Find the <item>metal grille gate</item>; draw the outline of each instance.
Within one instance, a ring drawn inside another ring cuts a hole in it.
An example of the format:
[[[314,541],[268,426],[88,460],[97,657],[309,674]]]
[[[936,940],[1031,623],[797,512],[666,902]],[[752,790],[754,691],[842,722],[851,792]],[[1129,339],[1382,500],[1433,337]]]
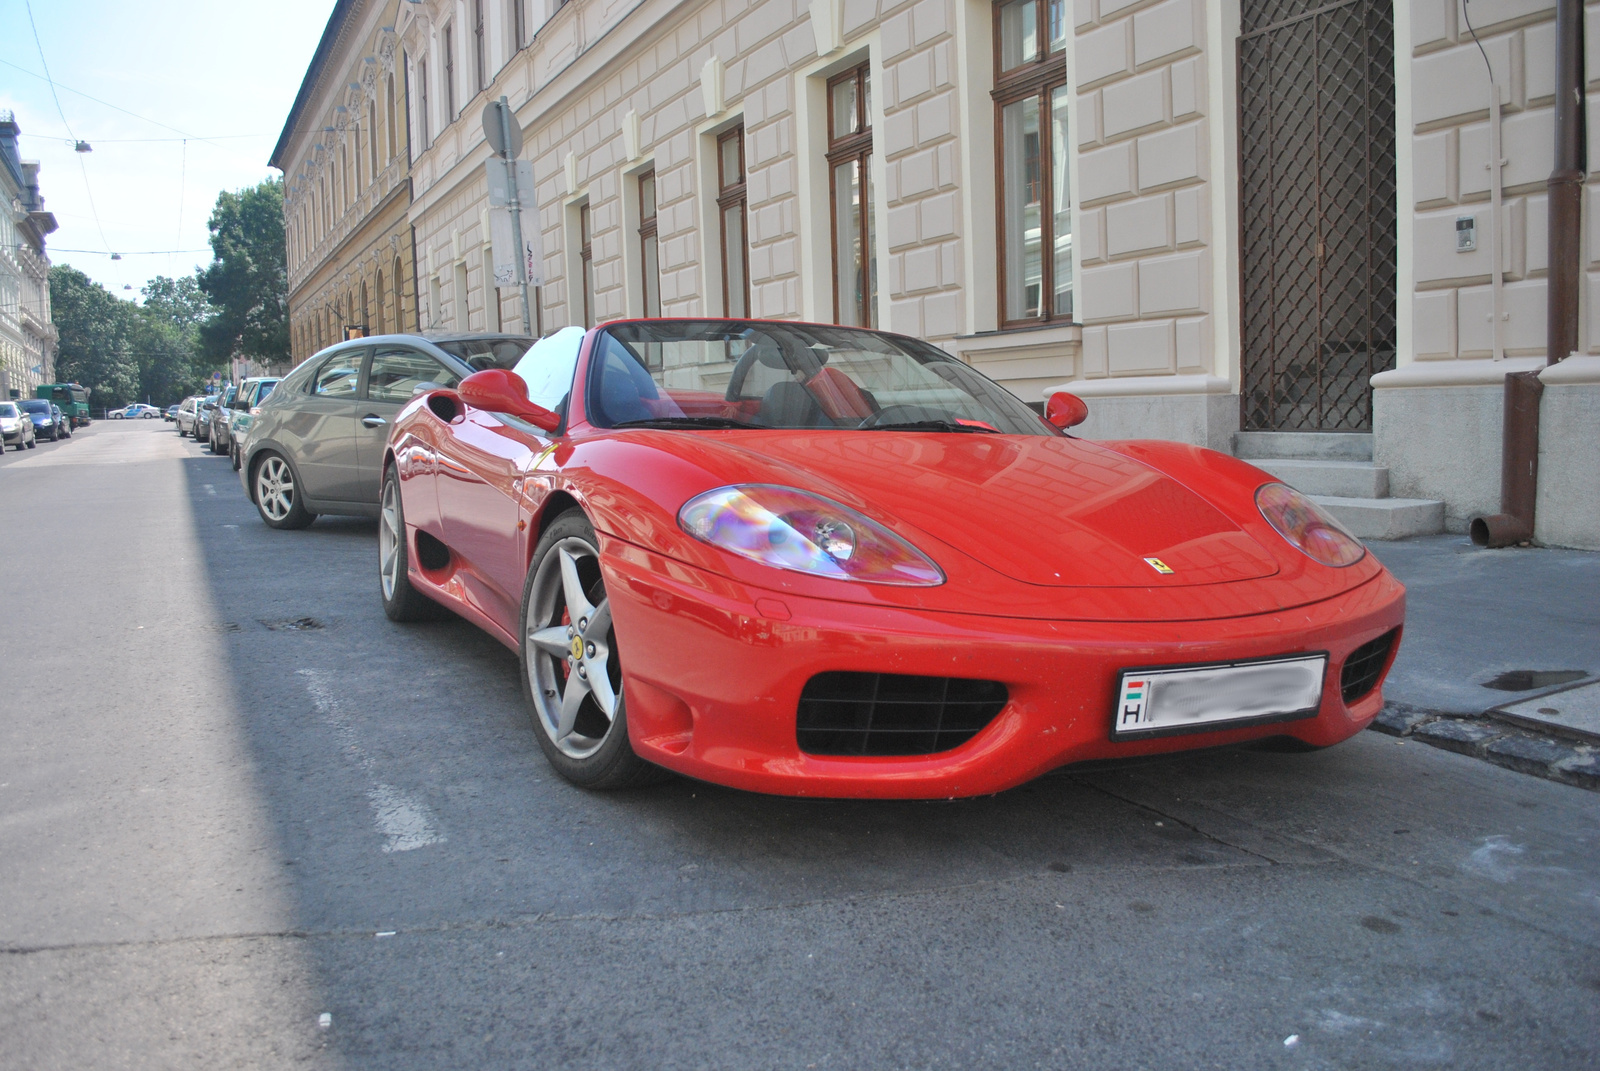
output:
[[[1396,256],[1395,97],[1392,0],[1347,0],[1331,4],[1308,0],[1244,0],[1239,48],[1242,341],[1242,426],[1245,430],[1364,431],[1371,428],[1370,375],[1394,366],[1396,345]]]

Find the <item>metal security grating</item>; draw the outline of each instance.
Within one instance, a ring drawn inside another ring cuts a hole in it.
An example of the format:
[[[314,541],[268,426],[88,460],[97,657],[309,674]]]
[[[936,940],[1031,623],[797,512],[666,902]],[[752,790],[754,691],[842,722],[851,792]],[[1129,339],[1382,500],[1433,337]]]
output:
[[[1009,696],[1004,685],[994,681],[855,672],[827,672],[812,677],[801,694],[797,714],[797,734],[800,750],[809,754],[897,756],[930,754],[950,750],[970,740],[1003,709]]]
[[[1397,636],[1398,630],[1391,631],[1359,647],[1346,659],[1341,676],[1341,686],[1342,698],[1347,705],[1367,695],[1377,685]]]
[[[1243,352],[1242,427],[1246,430],[1371,430],[1371,375],[1395,366],[1397,254],[1393,5],[1385,0],[1352,0],[1328,5],[1302,0],[1244,0],[1239,52],[1240,166]]]

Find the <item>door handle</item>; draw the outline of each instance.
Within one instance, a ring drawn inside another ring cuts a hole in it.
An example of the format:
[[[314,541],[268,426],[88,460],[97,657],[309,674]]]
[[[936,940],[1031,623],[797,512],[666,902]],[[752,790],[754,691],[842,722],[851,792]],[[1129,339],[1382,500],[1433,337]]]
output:
[[[374,414],[369,414],[361,420],[362,425],[368,428],[376,428],[384,425],[388,422],[383,418]]]

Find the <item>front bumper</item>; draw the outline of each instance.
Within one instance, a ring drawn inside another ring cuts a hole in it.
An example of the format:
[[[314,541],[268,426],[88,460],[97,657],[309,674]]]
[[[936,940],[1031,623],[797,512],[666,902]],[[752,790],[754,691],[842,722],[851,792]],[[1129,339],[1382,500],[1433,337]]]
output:
[[[13,430],[0,431],[0,436],[6,444],[13,444],[27,441],[29,436],[27,431],[20,426]]]
[[[624,666],[630,743],[642,758],[690,776],[749,790],[799,796],[914,798],[969,796],[1003,791],[1066,764],[1204,748],[1284,735],[1314,746],[1334,745],[1366,727],[1382,707],[1381,684],[1347,706],[1339,693],[1342,668],[1351,651],[1404,623],[1405,589],[1385,571],[1334,598],[1281,612],[1205,621],[1104,623],[903,610],[795,596],[755,589],[604,537],[601,554]],[[853,671],[999,680],[1007,686],[1010,701],[974,739],[945,753],[904,757],[818,756],[799,751],[795,715],[801,690],[812,676],[823,671]],[[1111,739],[1118,673],[1125,668],[1252,659],[1323,650],[1329,655],[1321,705],[1315,717],[1138,740]]]

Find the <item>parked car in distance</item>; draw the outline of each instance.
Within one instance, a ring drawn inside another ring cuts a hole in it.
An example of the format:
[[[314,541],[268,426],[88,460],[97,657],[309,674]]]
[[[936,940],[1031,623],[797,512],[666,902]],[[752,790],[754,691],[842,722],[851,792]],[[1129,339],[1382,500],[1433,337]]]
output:
[[[477,370],[513,367],[536,340],[525,336],[487,333],[428,336],[406,334],[386,335],[341,342],[310,357],[275,386],[257,413],[241,448],[241,481],[265,523],[274,528],[304,528],[320,513],[377,516],[379,509],[381,465],[391,422],[417,391],[454,385]]]
[[[177,413],[174,418],[177,432],[180,436],[188,436],[192,434],[197,416],[197,410],[204,397],[200,395],[194,395],[183,400],[180,404]]]
[[[194,425],[192,431],[193,438],[198,442],[203,440],[209,433],[211,414],[217,403],[218,395],[208,395],[199,398],[196,404]]]
[[[160,416],[161,412],[157,407],[143,403],[133,403],[121,409],[111,410],[108,414],[109,419],[153,419]]]
[[[175,421],[177,413],[181,407],[181,402],[167,407],[163,414],[163,419],[168,422]]]
[[[9,401],[0,401],[0,441],[5,446],[15,446],[18,450],[35,448],[36,444],[36,434],[34,422],[29,415],[22,410],[17,402]]]
[[[241,467],[241,447],[262,404],[282,377],[251,377],[242,381],[232,403],[233,411],[229,424],[229,450],[235,472]]]
[[[69,415],[62,410],[57,404],[51,402],[51,409],[62,438],[70,438],[73,430],[73,422]]]
[[[14,403],[31,421],[34,427],[36,439],[41,437],[53,442],[58,440],[62,435],[62,428],[56,412],[49,402],[39,399],[23,399]]]
[[[229,451],[230,438],[229,423],[233,414],[232,404],[237,392],[237,386],[230,384],[223,388],[211,410],[209,421],[206,428],[206,440],[209,451],[213,454],[220,454]]]

